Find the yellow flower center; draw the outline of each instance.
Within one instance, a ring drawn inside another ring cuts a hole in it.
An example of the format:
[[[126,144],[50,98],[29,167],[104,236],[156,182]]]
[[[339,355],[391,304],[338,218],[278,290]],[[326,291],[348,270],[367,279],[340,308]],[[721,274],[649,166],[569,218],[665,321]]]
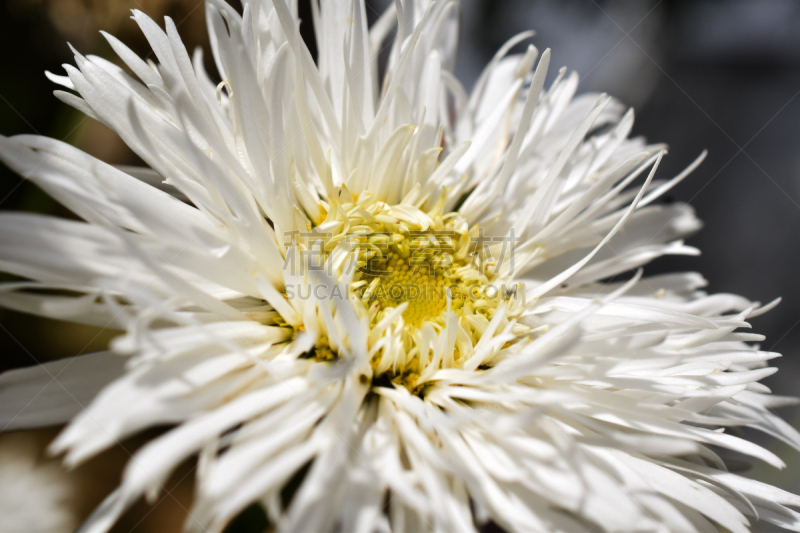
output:
[[[524,306],[514,287],[505,287],[504,277],[497,273],[497,262],[477,242],[481,232],[477,226],[470,227],[458,212],[444,213],[444,196],[427,208],[410,204],[388,205],[366,192],[356,197],[343,189],[337,200],[323,206],[324,218],[310,233],[298,236],[292,243],[302,254],[321,249],[321,257],[315,257],[314,264],[327,267],[333,279],[348,280],[345,292],[356,304],[356,310],[369,324],[368,348],[371,354],[372,380],[374,384],[398,383],[417,393],[426,387],[436,370],[461,366],[474,369],[490,366],[493,361],[521,348],[531,329],[517,321]],[[330,361],[335,357],[324,339],[309,356],[320,361]],[[503,335],[504,342],[484,343],[479,351],[475,349],[487,329],[491,336]],[[494,326],[489,326],[499,309],[502,315]]]
[[[407,305],[402,315],[407,326],[418,329],[425,319],[437,319],[446,310],[448,295],[451,301],[463,299],[464,281],[459,277],[457,269],[469,268],[467,258],[454,258],[455,248],[451,233],[431,231],[407,236],[396,234],[388,242],[385,253],[372,257],[361,269],[361,279],[368,283],[357,294],[365,303],[378,302],[381,310]]]
[[[419,327],[424,319],[438,317],[446,307],[447,289],[447,279],[441,271],[437,273],[435,268],[413,266],[409,265],[409,260],[393,253],[386,265],[387,271],[391,272],[390,276],[382,280],[381,288],[388,286],[387,290],[383,291],[376,296],[384,307],[395,307],[407,301],[408,306],[403,313],[404,320],[410,326]]]

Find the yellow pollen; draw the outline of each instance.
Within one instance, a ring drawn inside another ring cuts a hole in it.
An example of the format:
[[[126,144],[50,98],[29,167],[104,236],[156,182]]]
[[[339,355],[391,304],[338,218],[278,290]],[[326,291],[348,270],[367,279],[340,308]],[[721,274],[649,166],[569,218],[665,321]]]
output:
[[[425,319],[432,319],[440,316],[446,307],[448,280],[447,274],[448,268],[417,264],[412,256],[403,257],[402,253],[392,252],[385,261],[378,265],[381,269],[378,284],[373,292],[374,298],[380,303],[382,308],[397,307],[406,302],[408,306],[403,313],[404,322],[410,326],[419,327]]]

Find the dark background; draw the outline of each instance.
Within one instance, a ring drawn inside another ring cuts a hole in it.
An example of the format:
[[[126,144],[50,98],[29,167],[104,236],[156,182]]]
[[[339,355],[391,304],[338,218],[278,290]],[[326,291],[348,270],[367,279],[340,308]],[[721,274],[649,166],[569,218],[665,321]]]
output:
[[[512,35],[531,28],[538,32],[533,41],[540,49],[552,47],[551,75],[562,65],[580,72],[583,91],[608,92],[637,109],[634,133],[671,146],[658,174],[670,178],[689,164],[704,148],[710,151],[705,163],[671,193],[673,199],[692,203],[706,227],[688,241],[703,251],[701,257],[660,259],[646,269],[646,273],[695,269],[708,278],[710,292],[733,292],[764,303],[782,296],[780,307],[753,321],[754,331],[768,336],[762,347],[785,355],[774,363],[781,371],[765,381],[778,394],[797,395],[800,365],[800,109],[800,4],[794,0],[663,1],[649,0],[463,0],[462,29],[457,75],[469,89],[497,48]],[[72,61],[67,39],[81,51],[115,59],[108,44],[96,33],[102,28],[118,36],[143,57],[150,52],[136,25],[128,17],[130,9],[139,8],[158,21],[166,14],[174,18],[188,47],[205,46],[203,6],[196,0],[5,0],[0,9],[0,134],[38,133],[63,139],[111,163],[136,163],[136,159],[111,133],[63,105],[52,96],[53,85],[42,75],[45,69],[62,74],[60,64]],[[103,348],[113,333],[0,311],[0,370]],[[0,209],[67,214],[41,192],[4,168],[0,169]],[[791,465],[781,472],[756,464],[751,475],[800,493],[800,453],[756,436]],[[150,521],[174,511],[167,502],[141,522],[134,520],[123,530],[150,531]],[[96,486],[114,482],[89,470],[80,475]],[[800,409],[785,409],[782,414],[796,427],[800,427]],[[387,0],[369,1],[372,16],[383,8]],[[310,30],[310,13],[306,11],[304,29]]]

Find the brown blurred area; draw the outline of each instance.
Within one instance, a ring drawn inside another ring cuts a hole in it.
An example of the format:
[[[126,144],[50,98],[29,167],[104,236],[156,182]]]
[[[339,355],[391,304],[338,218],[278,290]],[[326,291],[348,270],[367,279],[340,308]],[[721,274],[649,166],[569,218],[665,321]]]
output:
[[[10,531],[7,527],[16,526],[13,531],[34,531],[38,533],[60,533],[74,530],[118,484],[123,467],[134,452],[148,440],[158,435],[158,431],[151,431],[124,442],[95,457],[73,470],[64,470],[59,458],[50,457],[46,451],[47,446],[58,434],[58,427],[0,434],[0,484],[4,485],[0,491],[5,496],[0,503],[0,531]],[[122,517],[111,531],[117,533],[177,532],[182,530],[192,500],[194,463],[188,462],[178,467],[151,504],[142,500]],[[26,524],[8,523],[13,512],[30,515]],[[59,525],[56,529],[39,530],[31,527],[56,520]],[[20,506],[29,506],[32,511],[19,513]],[[33,494],[23,494],[26,489]]]
[[[134,1],[118,0],[7,0],[8,15],[18,21],[46,18],[61,40],[69,41],[80,51],[96,48],[100,39],[97,32],[104,30],[121,38],[130,45],[134,42],[134,50],[141,50],[145,43],[136,26],[128,23],[132,8],[143,11],[156,20],[170,15],[180,28],[184,42],[203,45],[206,39],[202,15],[202,3],[195,0],[138,0]]]

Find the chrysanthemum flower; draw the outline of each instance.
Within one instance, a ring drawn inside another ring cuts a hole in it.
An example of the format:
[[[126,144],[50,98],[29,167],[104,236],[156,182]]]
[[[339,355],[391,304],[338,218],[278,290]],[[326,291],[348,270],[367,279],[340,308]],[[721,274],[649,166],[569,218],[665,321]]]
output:
[[[755,335],[736,331],[767,308],[733,295],[706,295],[699,274],[619,277],[664,254],[694,254],[680,239],[700,227],[689,206],[656,202],[700,161],[669,181],[653,179],[665,147],[628,138],[634,115],[606,95],[575,96],[578,78],[564,70],[545,88],[550,54],[530,46],[519,56],[508,52],[530,36],[516,36],[491,60],[470,96],[453,76],[458,6],[454,3],[397,2],[368,30],[363,1],[312,1],[319,55],[316,63],[301,39],[295,1],[245,0],[242,15],[220,0],[206,4],[212,52],[222,81],[216,84],[205,71],[200,51],[190,58],[171,19],[164,30],[140,11],[133,14],[159,61],[145,61],[109,34],[106,38],[129,70],[77,52],[65,76],[49,75],[67,89],[56,96],[113,129],[150,168],[114,168],[58,141],[30,135],[0,139],[0,157],[83,219],[71,221],[29,214],[2,214],[0,267],[21,280],[0,286],[0,303],[15,310],[125,330],[109,351],[0,376],[5,423],[11,428],[71,421],[51,447],[71,466],[150,426],[171,426],[132,457],[119,487],[89,519],[85,532],[105,532],[139,497],[157,498],[173,468],[196,455],[196,498],[186,528],[218,532],[249,504],[260,503],[279,531],[471,531],[491,522],[508,531],[647,530],[746,532],[750,516],[800,531],[799,497],[726,470],[726,450],[784,466],[771,452],[726,431],[729,427],[752,426],[798,447],[800,436],[767,409],[792,401],[771,395],[759,380],[773,373]],[[383,47],[390,47],[386,68],[378,67]]]

